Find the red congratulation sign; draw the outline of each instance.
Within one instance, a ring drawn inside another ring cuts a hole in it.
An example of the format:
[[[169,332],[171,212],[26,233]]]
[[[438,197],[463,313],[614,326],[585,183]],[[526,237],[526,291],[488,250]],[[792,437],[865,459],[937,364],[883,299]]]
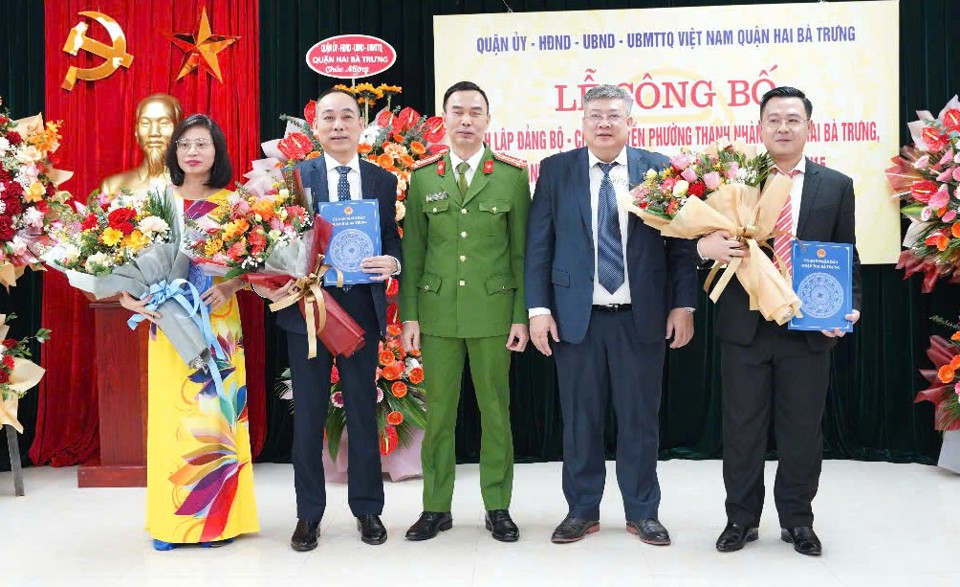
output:
[[[343,79],[352,79],[371,76],[389,69],[396,61],[396,51],[390,44],[379,38],[366,35],[352,34],[331,37],[316,43],[306,54],[307,65],[316,72],[325,76]]]

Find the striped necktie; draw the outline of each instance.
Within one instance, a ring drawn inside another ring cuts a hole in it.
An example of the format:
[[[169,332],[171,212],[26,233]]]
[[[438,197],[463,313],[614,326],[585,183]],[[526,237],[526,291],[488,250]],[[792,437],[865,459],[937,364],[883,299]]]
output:
[[[598,225],[597,234],[598,256],[598,280],[601,286],[611,294],[618,290],[625,280],[624,262],[618,209],[615,196],[615,191],[609,175],[610,171],[618,162],[606,163],[596,163],[603,173],[603,177],[600,185],[598,203]]]
[[[774,238],[774,251],[782,260],[788,275],[792,276],[792,270],[791,247],[793,238],[792,209],[791,197],[789,192],[775,226],[775,230],[777,234]],[[802,171],[795,169],[788,174],[791,178],[795,178]],[[783,173],[778,169],[774,168],[775,173]]]

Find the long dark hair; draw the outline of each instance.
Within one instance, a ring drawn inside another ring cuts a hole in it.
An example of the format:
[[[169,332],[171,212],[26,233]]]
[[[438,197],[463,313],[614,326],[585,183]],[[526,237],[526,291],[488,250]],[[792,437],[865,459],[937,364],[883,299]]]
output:
[[[229,185],[233,177],[232,165],[228,156],[225,136],[220,126],[205,114],[193,114],[178,124],[171,137],[166,156],[166,163],[173,185],[182,186],[185,178],[185,173],[179,164],[177,156],[177,143],[186,131],[193,127],[199,126],[209,130],[215,151],[215,157],[206,186],[220,189]]]

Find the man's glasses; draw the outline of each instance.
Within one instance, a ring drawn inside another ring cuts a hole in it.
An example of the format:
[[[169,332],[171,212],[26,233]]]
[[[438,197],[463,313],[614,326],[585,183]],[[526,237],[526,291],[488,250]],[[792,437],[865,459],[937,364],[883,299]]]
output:
[[[621,114],[615,113],[606,115],[598,113],[592,113],[585,115],[585,119],[592,125],[598,125],[603,122],[607,122],[611,125],[619,125],[625,121],[626,117]]]

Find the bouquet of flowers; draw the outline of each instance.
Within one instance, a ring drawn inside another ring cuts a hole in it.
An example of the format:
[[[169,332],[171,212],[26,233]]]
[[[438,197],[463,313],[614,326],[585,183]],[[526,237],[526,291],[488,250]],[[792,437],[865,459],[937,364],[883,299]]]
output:
[[[663,171],[650,170],[642,183],[629,192],[619,195],[620,204],[667,237],[693,239],[720,230],[725,230],[744,242],[749,247],[749,256],[735,259],[727,266],[710,295],[711,300],[716,301],[735,275],[749,296],[751,310],[758,310],[765,319],[783,324],[800,311],[800,301],[790,286],[790,276],[783,268],[779,270],[760,248],[773,236],[776,223],[790,190],[792,179],[782,175],[770,176],[774,166],[768,153],[757,155],[753,148],[730,144],[714,144],[698,154],[683,150]],[[707,280],[708,288],[721,267],[717,262]]]
[[[294,203],[289,190],[285,187],[255,194],[242,186],[218,203],[200,202],[196,203],[186,210],[188,238],[185,245],[198,261],[213,272],[217,272],[217,266],[226,279],[263,269],[272,255],[286,248],[312,224],[312,219],[303,206]]]
[[[18,340],[7,337],[9,329],[8,322],[17,316],[0,314],[0,427],[11,424],[18,432],[23,433],[22,425],[17,421],[17,401],[24,396],[27,391],[39,383],[45,371],[30,360],[29,341],[34,340],[41,344],[50,339],[50,331],[42,328],[33,336]]]
[[[670,159],[670,165],[659,172],[652,169],[647,172],[643,182],[631,191],[632,205],[642,211],[641,217],[651,226],[665,226],[671,222],[689,198],[705,199],[723,186],[734,183],[754,187],[762,185],[770,174],[774,166],[768,153],[750,156],[744,150],[731,145],[720,147],[716,145],[700,153],[695,153],[686,148],[682,149],[680,154]]]
[[[960,430],[960,325],[951,323],[935,316],[932,321],[955,330],[949,340],[937,335],[930,337],[930,346],[926,354],[934,365],[934,369],[923,369],[919,372],[931,384],[928,388],[919,392],[913,402],[929,401],[935,405],[935,428],[941,431]]]
[[[902,203],[901,213],[911,221],[903,242],[904,249],[896,266],[906,270],[905,278],[917,272],[924,275],[922,291],[929,294],[939,278],[955,283],[960,282],[960,221],[958,217],[958,188],[960,184],[960,101],[955,95],[935,118],[927,111],[918,111],[919,120],[907,124],[915,144],[901,148],[901,153],[892,159],[893,166],[885,170],[888,180]]]
[[[0,108],[0,283],[7,287],[12,286],[27,266],[41,268],[40,256],[52,246],[50,232],[58,227],[61,214],[68,210],[69,193],[56,190],[59,185],[71,177],[71,173],[54,169],[52,158],[60,143],[59,123],[50,122],[44,123],[40,115],[16,121],[11,120],[8,110]]]
[[[78,215],[60,231],[61,241],[56,261],[59,266],[69,271],[91,276],[109,275],[115,268],[136,259],[145,248],[161,243],[170,243],[175,234],[172,225],[172,213],[169,202],[158,194],[141,195],[135,196],[127,190],[117,194],[99,193],[91,196],[86,206],[78,205]],[[76,287],[84,283],[89,284],[87,291],[92,291],[93,281],[72,274]]]
[[[210,352],[211,347],[220,358],[224,354],[210,329],[206,306],[200,301],[200,293],[188,280],[190,261],[188,256],[180,252],[178,227],[170,194],[154,192],[138,196],[124,192],[118,194],[94,194],[85,206],[77,207],[81,215],[62,229],[57,247],[45,256],[50,265],[65,272],[72,286],[89,293],[98,299],[109,298],[126,292],[139,299],[151,296],[147,308],[161,314],[158,325],[187,364],[199,368],[214,360]],[[135,329],[144,316],[136,314],[127,322],[131,329]]]
[[[424,429],[426,424],[425,401],[425,392],[421,385],[423,381],[423,371],[418,352],[406,353],[400,341],[401,327],[397,324],[390,324],[387,328],[387,338],[378,345],[379,365],[377,371],[377,417],[380,441],[380,451],[383,456],[389,455],[399,446],[405,446],[410,442],[412,428]],[[346,423],[343,395],[338,370],[334,367],[331,374],[331,395],[326,426],[327,445],[331,459],[336,462],[341,439]]]
[[[322,287],[322,279],[329,266],[323,264],[324,252],[330,240],[332,226],[318,215],[311,217],[306,210],[310,206],[294,172],[292,192],[282,177],[263,173],[219,203],[197,203],[186,211],[188,231],[186,246],[195,261],[209,273],[223,275],[227,278],[241,276],[250,283],[276,289],[293,279],[296,283],[288,297],[270,305],[271,310],[276,311],[295,304],[299,306],[307,324],[308,357],[316,357],[316,342],[318,338],[333,355],[349,356],[363,345],[363,331],[356,323]],[[271,177],[277,181],[266,188],[264,180]]]

